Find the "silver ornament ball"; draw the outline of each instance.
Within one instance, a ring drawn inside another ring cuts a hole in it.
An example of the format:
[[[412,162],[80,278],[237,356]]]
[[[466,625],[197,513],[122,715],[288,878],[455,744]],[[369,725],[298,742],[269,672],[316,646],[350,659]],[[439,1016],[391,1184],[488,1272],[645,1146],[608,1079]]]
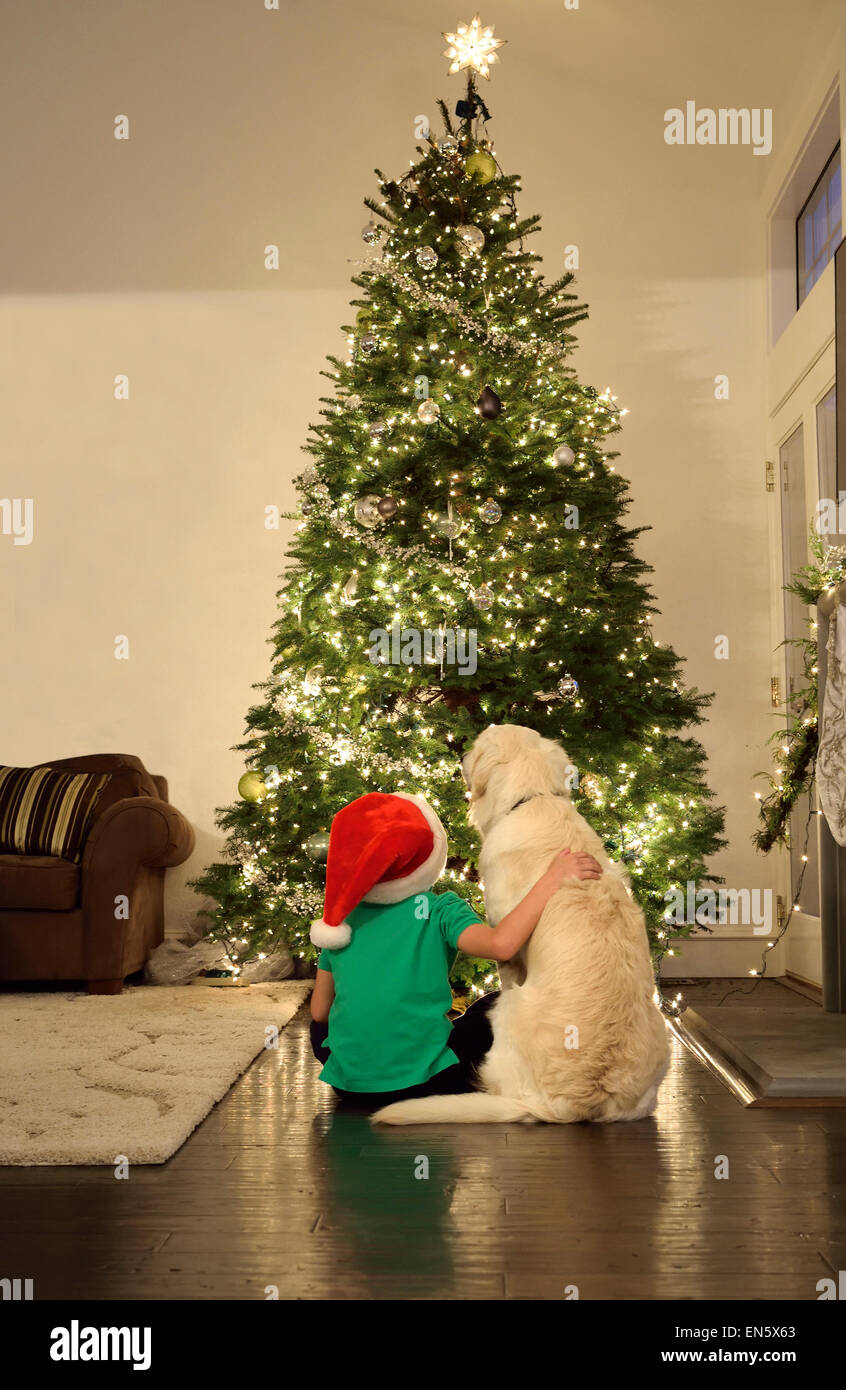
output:
[[[456,243],[460,256],[469,257],[481,251],[485,243],[484,233],[479,227],[472,224],[464,224],[458,227],[456,234]]]
[[[437,263],[439,258],[437,252],[430,246],[424,246],[417,251],[416,258],[418,266],[424,269],[432,269]]]
[[[471,599],[477,610],[484,612],[488,611],[492,607],[494,598],[492,590],[485,583],[476,589],[471,595]]]
[[[568,673],[567,673],[558,681],[557,686],[560,695],[566,699],[574,699],[578,695],[579,687],[578,681]]]
[[[317,664],[307,669],[303,679],[303,688],[306,694],[311,695],[316,695],[320,693],[323,678],[326,673],[322,664]]]
[[[371,245],[378,243],[381,239],[383,234],[382,230],[373,222],[369,222],[361,231],[361,238],[366,244]]]
[[[391,496],[385,496],[380,498],[377,504],[377,509],[381,517],[385,519],[390,519],[394,517],[398,510],[398,504],[397,499]]]
[[[362,337],[360,341],[360,347],[363,352],[369,355],[374,354],[378,349],[378,340],[371,334],[367,334]]]
[[[369,423],[367,428],[371,438],[376,439],[384,435],[387,429],[387,422],[383,419],[379,418],[374,420]]]
[[[357,499],[354,505],[354,512],[355,520],[361,525],[368,529],[375,529],[382,519],[378,510],[379,497],[371,494]]]
[[[502,510],[498,503],[492,498],[488,498],[479,509],[479,513],[481,520],[488,524],[493,524],[499,521],[502,515]]]
[[[553,458],[557,466],[569,466],[575,461],[575,452],[567,445],[561,445],[554,451]]]
[[[447,513],[435,513],[433,521],[434,529],[439,536],[451,540],[456,539],[461,533],[463,529],[463,523],[454,516]]]

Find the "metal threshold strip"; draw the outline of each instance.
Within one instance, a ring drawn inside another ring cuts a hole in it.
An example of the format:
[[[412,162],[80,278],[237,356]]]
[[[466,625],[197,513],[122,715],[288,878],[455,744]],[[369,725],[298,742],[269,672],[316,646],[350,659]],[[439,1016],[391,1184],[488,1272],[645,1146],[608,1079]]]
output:
[[[709,1070],[719,1079],[742,1105],[749,1107],[759,1102],[759,1096],[734,1062],[725,1056],[707,1037],[684,1022],[684,1016],[676,1018],[667,1017],[666,1021],[669,1029],[678,1040]]]
[[[671,1031],[697,1059],[700,1063],[717,1076],[740,1104],[748,1108],[841,1108],[846,1106],[846,1095],[841,1084],[833,1084],[830,1093],[822,1089],[815,1094],[799,1094],[798,1090],[784,1092],[784,1081],[772,1075],[749,1055],[744,1056],[744,1042],[727,1035],[722,1046],[717,1030],[698,1015],[695,1009],[689,1008],[680,1018],[667,1018],[667,1024]],[[773,1087],[774,1078],[779,1084]]]

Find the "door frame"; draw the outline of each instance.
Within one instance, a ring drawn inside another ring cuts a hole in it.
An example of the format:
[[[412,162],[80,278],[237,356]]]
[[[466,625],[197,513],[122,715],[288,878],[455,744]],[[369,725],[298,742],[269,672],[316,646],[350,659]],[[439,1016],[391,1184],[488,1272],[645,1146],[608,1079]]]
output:
[[[822,874],[821,890],[822,918],[822,971],[824,1008],[828,1011],[846,1014],[846,850],[836,844],[825,825],[821,834]],[[835,255],[835,360],[837,376],[842,384],[836,395],[836,483],[838,494],[846,489],[846,242],[842,241]]]
[[[774,465],[776,505],[773,509],[773,527],[770,546],[771,586],[770,619],[773,657],[772,674],[779,678],[783,700],[788,692],[787,650],[783,645],[786,633],[782,567],[784,495],[780,462],[780,448],[801,425],[803,438],[805,501],[809,526],[819,492],[817,406],[836,382],[835,345],[833,336],[796,376],[788,392],[771,412],[768,421],[768,456]],[[787,935],[772,954],[770,965],[773,974],[790,973],[813,984],[822,985],[822,937],[820,916],[795,911]],[[792,899],[790,853],[779,849],[775,875],[778,893],[785,911],[789,911]],[[818,843],[818,858],[821,863],[822,847]],[[777,719],[784,717],[782,704]],[[809,616],[816,619],[816,613],[809,609]],[[773,729],[780,726],[773,720]]]

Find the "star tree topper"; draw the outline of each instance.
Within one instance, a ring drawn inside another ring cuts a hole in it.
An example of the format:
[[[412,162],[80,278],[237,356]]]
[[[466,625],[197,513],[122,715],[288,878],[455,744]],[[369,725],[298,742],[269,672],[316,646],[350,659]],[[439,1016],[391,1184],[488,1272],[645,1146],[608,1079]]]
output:
[[[458,24],[456,33],[443,33],[449,47],[444,51],[444,55],[452,60],[448,74],[453,75],[466,68],[472,70],[489,80],[490,76],[489,66],[499,60],[496,50],[503,45],[505,41],[493,38],[494,26],[483,27],[479,16],[477,13],[470,24]]]

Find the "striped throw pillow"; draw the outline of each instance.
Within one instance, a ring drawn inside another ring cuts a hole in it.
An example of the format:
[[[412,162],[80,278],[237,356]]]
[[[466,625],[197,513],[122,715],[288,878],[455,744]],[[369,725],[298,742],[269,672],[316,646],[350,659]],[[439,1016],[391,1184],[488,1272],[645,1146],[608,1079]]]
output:
[[[80,861],[98,797],[108,779],[109,773],[93,774],[58,771],[46,767],[20,768],[0,766],[0,853],[56,856],[76,862]]]

